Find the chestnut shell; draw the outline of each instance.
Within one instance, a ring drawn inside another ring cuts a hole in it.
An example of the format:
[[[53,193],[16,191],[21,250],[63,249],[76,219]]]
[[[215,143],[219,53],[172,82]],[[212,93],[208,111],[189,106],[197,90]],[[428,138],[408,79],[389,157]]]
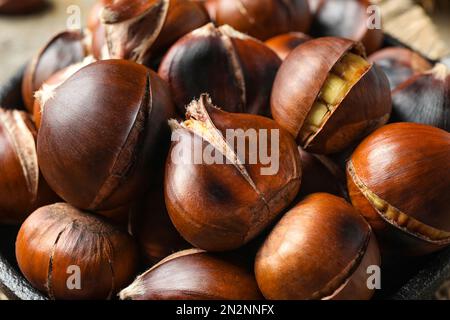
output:
[[[280,59],[284,60],[292,51],[294,49],[298,46],[312,39],[310,36],[300,32],[292,32],[276,36],[265,41],[265,44],[270,48],[278,55]]]

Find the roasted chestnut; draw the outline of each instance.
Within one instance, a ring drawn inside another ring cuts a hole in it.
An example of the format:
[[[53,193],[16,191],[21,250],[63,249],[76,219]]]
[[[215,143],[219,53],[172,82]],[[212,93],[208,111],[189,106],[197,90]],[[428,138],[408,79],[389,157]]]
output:
[[[228,112],[242,112],[270,116],[270,95],[274,79],[281,62],[274,52],[258,40],[244,35],[227,26],[215,28],[213,24],[209,24],[190,33],[174,44],[161,63],[158,74],[170,84],[176,105],[180,114],[184,114],[185,108],[194,98],[198,99],[202,93],[209,93],[214,101]]]
[[[40,174],[35,141],[37,133],[30,116],[25,112],[14,110],[5,110],[0,108],[0,217],[0,223],[5,224],[19,224],[23,222],[27,216],[40,206],[50,204],[57,201],[58,197],[51,191],[46,182]]]
[[[46,7],[46,1],[44,0],[1,0],[0,3],[0,14],[26,14],[38,11]]]
[[[416,75],[401,84],[392,92],[393,108],[392,121],[407,122],[414,122],[434,126],[450,132],[450,70],[444,64],[437,64],[432,70],[426,71]]]
[[[36,91],[40,89],[44,82],[57,72],[69,66],[83,61],[87,54],[88,50],[84,42],[84,34],[78,31],[64,31],[54,36],[48,43],[29,63],[25,71],[22,83],[22,93],[24,102],[29,112],[33,113],[34,101],[34,95]]]
[[[209,18],[205,9],[200,3],[189,0],[152,0],[148,1],[134,0],[103,0],[104,8],[101,14],[101,19],[105,33],[105,38],[95,36],[93,40],[105,41],[105,47],[102,51],[102,59],[115,58],[127,59],[149,66],[156,59],[160,58],[164,53],[174,42],[187,33],[209,22]],[[97,48],[103,44],[94,42],[92,47]]]
[[[287,131],[281,128],[271,119],[253,115],[227,113],[216,108],[207,95],[202,95],[198,101],[194,101],[187,107],[186,122],[171,121],[173,145],[166,164],[165,189],[165,196],[167,208],[173,223],[182,236],[194,246],[210,251],[223,251],[239,248],[261,233],[297,195],[300,186],[301,174],[300,158],[295,142]]]
[[[290,53],[294,49],[301,44],[312,39],[311,37],[303,33],[299,32],[293,32],[289,33],[276,36],[266,41],[266,45],[270,48],[278,55],[280,59],[284,60]]]
[[[125,300],[258,300],[263,299],[255,280],[252,269],[248,267],[236,257],[209,253],[198,249],[191,249],[176,253],[168,257],[138,277],[131,285],[120,292],[120,299]]]
[[[82,212],[67,204],[58,203],[53,205],[40,208],[28,217],[22,226],[18,234],[16,244],[16,256],[20,269],[29,282],[36,288],[45,293],[52,299],[106,299],[113,298],[116,293],[130,283],[137,269],[137,250],[134,241],[127,233],[96,216]]]
[[[91,64],[83,68],[55,89],[45,104],[38,136],[38,155],[42,172],[52,189],[67,202],[79,208],[92,211],[102,212],[125,208],[135,201],[147,183],[151,183],[153,171],[158,172],[163,166],[159,150],[169,143],[170,132],[166,121],[175,113],[168,86],[153,72],[141,65],[123,60],[106,60]]]
[[[347,169],[349,193],[353,204],[366,218],[372,226],[379,239],[382,252],[388,255],[420,255],[432,252],[450,244],[450,203],[448,199],[450,187],[450,133],[427,125],[407,123],[399,123],[386,126],[378,130],[364,140],[351,157]]]
[[[347,38],[355,41],[359,41],[363,43],[368,53],[372,53],[381,47],[384,38],[382,28],[377,26],[369,27],[372,19],[379,19],[381,24],[381,17],[371,17],[371,12],[367,11],[371,1],[365,0],[319,0],[315,6],[316,10],[311,28],[311,35],[315,37],[331,36]]]
[[[255,272],[258,285],[265,298],[278,300],[343,299],[370,299],[375,292],[368,285],[368,268],[372,266],[380,266],[380,255],[376,240],[369,225],[357,211],[343,199],[324,193],[317,193],[309,196],[290,211],[279,221],[259,251],[255,263]]]
[[[431,69],[432,67],[431,63],[417,53],[407,48],[391,47],[373,53],[368,59],[379,66],[384,71],[390,82],[391,90],[394,90],[397,86],[410,78],[415,74],[424,72]]]
[[[295,49],[287,58],[280,68],[274,83],[271,100],[271,107],[273,118],[294,136],[301,147],[310,152],[322,154],[327,154],[339,152],[355,143],[377,128],[385,124],[389,119],[392,107],[389,83],[383,72],[376,66],[366,60],[363,47],[356,43],[347,39],[327,37],[308,41]]]
[[[217,25],[229,25],[237,30],[264,41],[274,36],[289,32],[308,32],[312,19],[307,0],[228,0],[207,0],[207,6],[212,18]]]

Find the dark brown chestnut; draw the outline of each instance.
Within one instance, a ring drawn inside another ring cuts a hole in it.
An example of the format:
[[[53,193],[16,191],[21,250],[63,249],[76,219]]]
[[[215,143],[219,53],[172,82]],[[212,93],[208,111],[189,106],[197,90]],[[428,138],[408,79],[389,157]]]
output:
[[[421,73],[432,69],[432,64],[420,55],[409,49],[397,47],[391,47],[376,52],[369,56],[368,60],[376,64],[384,71],[390,82],[391,90],[394,90],[399,85],[407,80],[417,73]]]
[[[294,49],[298,46],[312,39],[310,36],[300,32],[292,32],[290,33],[284,34],[276,36],[266,41],[265,44],[270,48],[278,55],[280,59],[284,60],[290,53]]]
[[[182,123],[171,121],[173,132],[173,145],[166,164],[165,189],[165,196],[167,208],[173,223],[182,236],[194,246],[210,251],[223,251],[239,248],[260,234],[290,203],[298,193],[301,177],[300,157],[295,142],[287,131],[281,128],[272,119],[246,114],[234,114],[221,111],[214,106],[208,96],[202,95],[198,101],[193,101],[187,108],[186,121]],[[265,159],[264,154],[269,155],[271,159]]]
[[[450,132],[450,70],[444,64],[438,64],[432,69],[413,76],[413,77],[399,85],[392,93],[393,107],[392,121],[407,122],[414,122],[434,126]]]
[[[351,157],[347,168],[349,193],[353,204],[366,218],[372,226],[379,239],[382,252],[388,255],[420,255],[432,252],[450,244],[450,203],[448,199],[450,187],[450,133],[427,125],[407,123],[399,123],[386,126],[378,130],[364,140]]]
[[[388,79],[380,69],[366,60],[363,46],[350,40],[339,38],[328,37],[311,40],[298,47],[289,55],[280,68],[274,83],[271,100],[271,108],[273,117],[281,126],[289,131],[296,139],[300,146],[309,152],[327,154],[339,152],[350,146],[387,122],[390,116],[392,105]]]
[[[138,277],[131,285],[120,292],[120,299],[125,300],[259,300],[263,299],[255,280],[252,268],[249,268],[236,257],[209,253],[198,249],[191,249],[176,253],[168,257]]]
[[[27,14],[39,11],[45,8],[48,3],[44,0],[0,0],[0,14],[14,14],[12,15],[21,14]]]
[[[163,55],[168,48],[178,39],[189,32],[209,22],[209,17],[204,7],[199,2],[188,0],[152,0],[148,1],[134,0],[103,0],[104,8],[101,14],[101,19],[105,33],[104,43],[106,47],[101,50],[103,59],[113,58],[128,59],[148,66]],[[94,43],[92,47],[97,48],[102,44]],[[93,38],[102,42],[101,37]]]
[[[244,35],[227,26],[215,28],[213,24],[209,24],[190,33],[174,44],[161,63],[158,74],[170,84],[179,113],[184,115],[185,107],[191,102],[193,98],[198,99],[202,93],[208,93],[216,103],[229,112],[242,112],[270,116],[270,95],[274,79],[281,62],[274,52],[258,40]]]
[[[27,113],[15,110],[5,110],[0,108],[0,217],[0,223],[5,224],[19,224],[23,222],[28,215],[41,206],[53,203],[58,201],[58,197],[51,191],[46,182],[40,174],[36,149],[36,137],[37,133],[31,118]]]
[[[239,31],[250,35],[263,41],[280,34],[291,32],[308,32],[312,19],[307,0],[207,0],[208,11],[212,14],[213,19],[217,25],[229,25]]]
[[[272,231],[258,253],[255,263],[255,272],[258,285],[265,298],[273,300],[319,300],[370,299],[375,291],[368,286],[368,268],[372,266],[380,266],[380,255],[376,240],[369,225],[357,211],[343,199],[324,193],[318,193],[309,196],[287,213],[278,223]]]
[[[383,42],[384,37],[381,27],[375,28],[377,26],[369,27],[372,18],[377,18],[381,23],[381,17],[371,17],[371,13],[368,9],[370,4],[369,0],[321,0],[316,6],[316,10],[311,29],[311,35],[315,37],[331,36],[347,38],[354,41],[358,41],[363,43],[368,53],[374,52],[380,48]]]
[[[137,269],[138,256],[135,242],[127,233],[98,217],[80,211],[65,203],[58,203],[53,205],[40,208],[28,217],[22,226],[18,234],[16,244],[16,256],[20,269],[29,282],[36,288],[45,293],[52,299],[78,300],[83,299],[112,299],[116,293],[130,283]]]
[[[167,84],[153,72],[141,65],[123,60],[106,60],[91,64],[83,68],[55,89],[45,104],[38,136],[38,156],[42,171],[52,189],[67,202],[82,209],[100,212],[106,212],[126,207],[138,197],[141,190],[145,190],[145,185],[151,183],[153,172],[158,172],[163,166],[159,150],[169,143],[170,131],[166,121],[174,115],[174,107]]]
[[[40,89],[44,82],[57,72],[73,64],[83,61],[86,56],[88,51],[84,41],[84,34],[78,31],[64,31],[54,36],[29,63],[25,71],[22,83],[22,93],[24,102],[29,112],[33,113],[34,101],[34,95],[36,91]]]

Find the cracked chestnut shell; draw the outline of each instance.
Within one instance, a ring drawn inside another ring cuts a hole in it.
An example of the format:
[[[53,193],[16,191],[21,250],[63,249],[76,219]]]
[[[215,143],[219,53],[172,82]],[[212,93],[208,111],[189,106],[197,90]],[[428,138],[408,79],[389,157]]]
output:
[[[270,95],[274,79],[281,62],[274,52],[261,42],[236,31],[228,26],[224,26],[217,28],[211,23],[190,33],[175,43],[163,59],[158,74],[170,84],[176,105],[180,114],[184,113],[185,108],[194,98],[198,99],[202,93],[208,93],[216,103],[229,112],[242,112],[270,116]]]
[[[431,70],[433,65],[420,55],[409,49],[396,47],[391,47],[376,52],[369,56],[368,60],[378,65],[385,73],[389,80],[391,89],[392,91],[399,85],[407,80],[416,74]]]
[[[373,29],[368,28],[368,23],[372,22],[373,12],[368,11],[368,7],[372,4],[367,0],[318,0],[315,5],[315,13],[310,34],[314,37],[320,37],[329,36],[346,38],[355,41],[362,42],[368,53],[374,52],[380,48],[383,42],[384,37],[382,29],[373,28]]]
[[[310,36],[300,32],[292,32],[276,36],[266,41],[265,44],[270,48],[278,55],[280,59],[284,60],[290,53],[294,49],[298,46],[312,39]]]
[[[77,31],[65,31],[55,35],[39,52],[29,63],[26,68],[22,82],[22,96],[27,109],[31,113],[33,113],[34,101],[34,94],[52,75],[69,66],[83,61],[87,54],[87,49],[84,42],[84,33]]]
[[[137,269],[137,250],[134,241],[127,233],[96,216],[80,211],[65,203],[58,203],[53,205],[40,208],[28,217],[19,231],[16,242],[16,256],[20,269],[29,282],[36,288],[45,293],[52,299],[78,300],[83,299],[112,299],[116,293],[130,283]],[[70,277],[80,275],[80,289],[70,289],[69,284],[74,284]],[[73,272],[77,266],[79,273]]]
[[[40,173],[39,168],[35,142],[37,133],[31,118],[27,113],[15,110],[5,110],[0,108],[0,217],[0,223],[5,224],[17,224],[22,223],[29,214],[41,206],[55,202],[59,199],[50,189]]]
[[[392,121],[407,122],[414,122],[434,126],[450,132],[450,70],[444,64],[437,64],[433,69],[414,75],[408,80],[399,85],[392,93],[393,107]]]
[[[388,255],[421,255],[435,251],[450,244],[450,204],[448,197],[450,186],[450,133],[430,126],[410,123],[399,123],[385,126],[366,138],[353,154],[347,166],[348,186],[352,203],[366,218],[372,226],[379,239],[382,251]]]
[[[138,277],[131,285],[120,292],[120,299],[125,300],[259,300],[263,299],[256,283],[252,268],[250,268],[237,257],[229,255],[208,253],[198,249],[191,249],[176,253],[168,257]]]
[[[367,287],[367,270],[369,266],[380,265],[380,255],[376,240],[369,225],[359,213],[343,199],[324,193],[318,193],[309,196],[288,212],[283,217],[274,228],[259,251],[255,263],[255,272],[258,285],[266,299],[275,300],[308,300],[312,299],[335,300],[361,300],[370,299],[375,292]]]
[[[272,117],[295,137],[299,145],[309,152],[324,154],[337,153],[352,145],[388,121],[392,108],[391,96],[388,79],[379,68],[366,60],[364,48],[357,43],[347,39],[328,37],[308,41],[295,49],[282,64],[276,77],[273,88],[271,100]]]
[[[147,1],[135,0],[103,0],[104,8],[101,14],[101,19],[104,30],[104,39],[98,36],[94,38],[93,48],[104,47],[101,51],[102,59],[114,58],[131,60],[149,66],[159,59],[174,42],[187,33],[209,22],[208,14],[205,9],[200,3],[189,0],[151,0]],[[96,43],[96,38],[101,43]]]
[[[253,115],[228,113],[217,109],[205,94],[197,101],[193,101],[187,109],[186,122],[181,123],[171,121],[172,129],[177,138],[173,143],[166,166],[165,187],[165,196],[167,208],[173,223],[182,236],[194,246],[210,251],[223,251],[239,248],[254,238],[266,228],[295,197],[299,189],[301,177],[300,157],[295,142],[290,135],[271,119]],[[262,159],[250,160],[249,148],[238,152],[239,141],[232,146],[228,140],[233,141],[238,140],[225,134],[228,128],[242,138],[247,131],[256,133],[252,145],[257,144],[258,152],[265,152],[264,143],[268,153],[273,155],[272,167],[262,163]],[[199,165],[197,160],[187,155],[199,146],[206,152],[217,155],[220,160],[204,158]],[[278,147],[271,148],[278,143]]]
[[[93,63],[83,68],[55,89],[45,105],[38,137],[38,155],[42,172],[52,189],[67,202],[79,208],[92,211],[110,211],[130,205],[164,166],[159,151],[165,148],[169,141],[170,131],[166,121],[174,115],[174,107],[167,84],[153,72],[141,65],[123,60],[108,60]]]
[[[307,0],[207,0],[207,6],[212,18],[217,25],[229,25],[239,31],[250,35],[263,41],[277,35],[293,31],[304,32],[308,32],[312,19]]]

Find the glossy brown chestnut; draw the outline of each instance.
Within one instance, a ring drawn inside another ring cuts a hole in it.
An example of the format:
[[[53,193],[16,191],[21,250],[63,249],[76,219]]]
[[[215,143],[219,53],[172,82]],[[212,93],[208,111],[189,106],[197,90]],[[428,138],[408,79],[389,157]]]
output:
[[[45,205],[58,201],[58,197],[52,192],[41,175],[39,170],[36,149],[36,130],[30,116],[27,113],[15,110],[5,110],[0,108],[0,217],[0,223],[5,224],[21,224],[29,214],[39,207]]]
[[[169,255],[184,249],[187,249],[192,247],[188,242],[184,240],[172,224],[165,205],[164,196],[164,189],[162,181],[160,186],[152,186],[142,199],[136,204],[131,213],[130,220],[130,229],[131,233],[136,239],[140,246],[142,255],[146,264],[153,265]]]
[[[265,298],[279,300],[300,300],[321,299],[326,300],[333,299],[337,300],[350,299],[370,299],[375,291],[368,288],[368,266],[380,266],[380,255],[376,240],[369,225],[357,211],[343,199],[324,193],[318,193],[309,196],[290,211],[279,221],[259,251],[255,263],[255,272],[258,285]]]
[[[0,0],[0,14],[26,14],[42,10],[46,5],[46,0]]]
[[[29,112],[33,113],[34,101],[34,95],[36,91],[40,89],[44,82],[57,72],[73,64],[81,62],[87,56],[87,49],[84,42],[84,36],[81,32],[75,31],[64,31],[54,36],[48,43],[29,63],[25,71],[22,83],[22,93],[25,104]]]
[[[380,69],[366,60],[363,47],[356,43],[346,39],[329,37],[311,40],[296,48],[288,57],[281,66],[274,83],[271,100],[271,108],[273,117],[281,126],[289,131],[296,139],[299,145],[309,152],[327,154],[339,152],[355,143],[388,121],[392,107],[391,97],[388,79]]]
[[[79,71],[55,89],[45,104],[41,125],[38,135],[38,155],[43,173],[52,189],[67,202],[81,209],[105,212],[128,206],[151,181],[153,172],[158,172],[163,166],[159,153],[169,142],[170,131],[166,121],[175,113],[167,84],[153,72],[141,65],[123,60],[107,60],[90,64]]]
[[[342,197],[345,197],[347,193],[345,185],[345,172],[340,167],[327,157],[309,153],[300,148],[299,147],[300,158],[301,156],[302,174],[302,181],[299,195],[296,199],[300,200],[304,197],[310,194],[322,192],[323,193],[327,193]]]
[[[176,253],[168,257],[141,275],[128,287],[120,292],[120,299],[125,300],[259,300],[263,298],[258,288],[253,274],[253,270],[234,257],[210,253],[197,249],[191,249]]]
[[[317,4],[316,11],[311,28],[311,33],[314,37],[333,36],[346,38],[363,43],[368,53],[374,52],[380,48],[383,42],[383,32],[381,28],[368,28],[369,24],[375,16],[371,16],[372,12],[367,9],[371,2],[367,0],[323,0]]]
[[[413,76],[413,77],[399,85],[392,93],[393,107],[392,121],[407,122],[414,122],[434,126],[450,132],[450,70],[444,64],[438,64],[432,69]]]
[[[229,25],[239,31],[264,41],[277,35],[289,32],[308,32],[312,19],[307,0],[208,0],[208,9],[217,25]]]
[[[299,190],[301,174],[300,158],[294,141],[288,132],[282,129],[271,119],[253,115],[227,113],[214,107],[208,96],[202,95],[198,101],[193,101],[187,108],[186,121],[182,123],[171,121],[174,141],[166,166],[165,189],[166,206],[173,223],[182,236],[194,246],[211,251],[223,251],[239,248],[262,232],[295,197]],[[258,151],[272,155],[272,164],[263,164],[262,157],[254,158],[255,153],[249,154],[256,147]],[[205,156],[198,160],[199,146]],[[244,143],[252,145],[244,149],[239,147]]]
[[[391,47],[373,53],[368,59],[379,66],[385,73],[389,80],[392,91],[399,85],[410,78],[415,74],[424,72],[432,69],[432,64],[422,57],[422,56],[407,48]]]
[[[300,32],[292,32],[290,33],[284,34],[276,36],[266,41],[265,44],[270,48],[278,55],[280,59],[284,60],[292,51],[294,49],[298,46],[312,39],[310,36]]]
[[[369,221],[378,237],[383,253],[397,255],[420,255],[432,252],[450,244],[450,203],[448,199],[450,187],[450,134],[434,127],[409,123],[399,123],[385,126],[366,138],[353,154],[347,168],[349,193],[353,204]]]
[[[211,23],[205,26],[190,33],[174,44],[163,60],[159,69],[159,75],[170,84],[179,113],[184,115],[185,107],[191,102],[193,98],[198,99],[201,94],[208,93],[216,103],[229,112],[242,112],[270,116],[270,95],[274,79],[281,62],[274,52],[258,40],[244,35],[227,26],[216,28]]]
[[[104,0],[104,8],[101,14],[101,19],[105,32],[105,48],[101,50],[103,59],[114,58],[126,59],[147,65],[152,64],[154,60],[160,58],[174,42],[187,33],[209,22],[209,17],[204,7],[199,2],[188,0],[151,0],[147,1],[135,0]],[[98,43],[94,43],[93,48],[99,47]],[[101,37],[97,37],[98,41],[102,41]]]
[[[82,212],[65,203],[58,203],[53,205],[40,208],[30,215],[21,228],[17,237],[16,246],[16,256],[20,269],[29,282],[36,288],[45,293],[52,299],[78,300],[83,299],[112,299],[116,293],[130,283],[137,269],[137,249],[134,241],[127,233],[96,216]],[[79,287],[74,279],[74,275],[79,276]]]

